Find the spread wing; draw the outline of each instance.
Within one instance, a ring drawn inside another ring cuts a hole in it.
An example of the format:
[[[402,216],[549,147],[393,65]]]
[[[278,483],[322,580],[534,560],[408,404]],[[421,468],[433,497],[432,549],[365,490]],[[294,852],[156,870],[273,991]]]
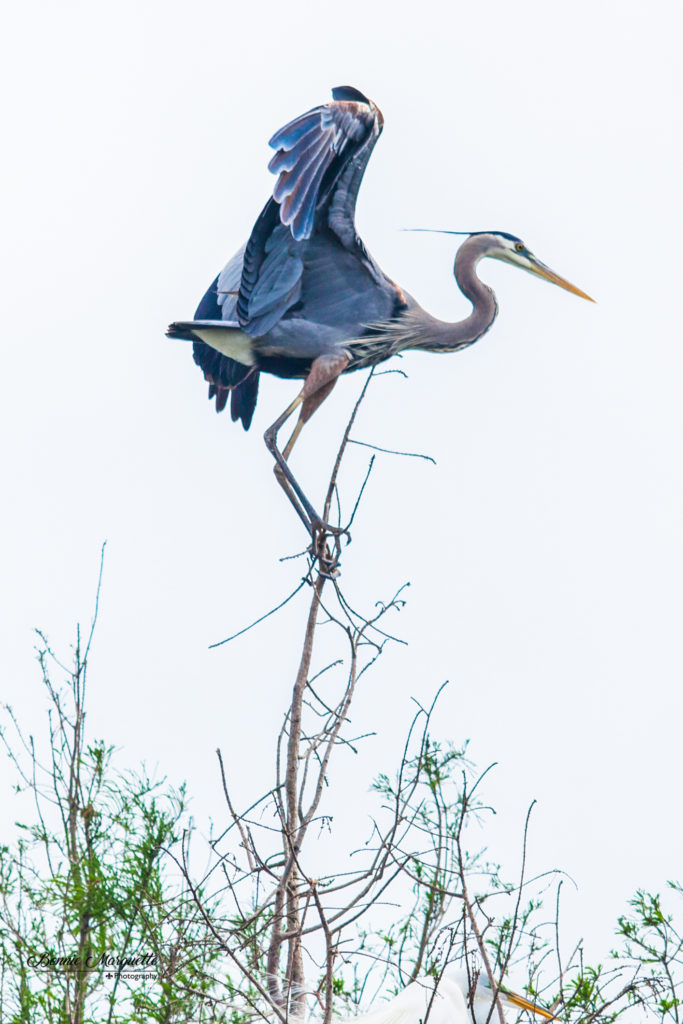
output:
[[[382,114],[373,102],[352,87],[334,88],[332,102],[310,110],[283,127],[269,141],[275,152],[269,166],[277,178],[272,196],[256,222],[246,247],[237,253],[207,291],[196,312],[196,321],[173,323],[168,335],[194,341],[194,359],[203,371],[220,412],[231,397],[231,413],[248,429],[256,402],[259,376],[258,359],[231,358],[221,346],[212,347],[208,328],[234,328],[260,354],[310,361],[328,347],[359,336],[365,325],[393,318],[405,304],[404,296],[373,262],[356,233],[354,218],[357,193],[369,159],[383,125]],[[193,328],[194,322],[203,321],[201,338]]]
[[[356,322],[361,311],[367,322],[392,316],[398,291],[380,271],[357,236],[354,219],[356,200],[362,177],[384,121],[377,106],[355,89],[345,86],[333,90],[333,101],[308,111],[281,128],[269,142],[276,151],[268,167],[278,177],[272,195],[255,224],[246,247],[236,308],[237,318],[244,331],[256,339],[266,334],[288,313],[310,321],[343,328],[345,319]]]
[[[333,226],[348,240],[355,238],[354,217],[356,197],[365,168],[383,125],[382,114],[373,102],[350,86],[333,89],[333,102],[317,107],[288,123],[270,139],[269,144],[276,152],[269,164],[269,170],[278,176],[272,198],[278,203],[281,222],[290,228],[292,236],[298,240],[310,237],[318,204],[334,191]]]

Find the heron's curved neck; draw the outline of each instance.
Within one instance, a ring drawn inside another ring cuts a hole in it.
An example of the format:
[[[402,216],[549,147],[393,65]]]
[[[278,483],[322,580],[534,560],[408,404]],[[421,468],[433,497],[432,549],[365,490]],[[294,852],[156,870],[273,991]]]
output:
[[[496,299],[493,290],[481,281],[476,272],[477,263],[485,254],[487,246],[484,240],[479,236],[472,236],[459,248],[454,265],[454,275],[457,283],[464,295],[473,305],[472,313],[462,321],[455,323],[445,322],[429,316],[428,322],[421,325],[420,335],[411,347],[432,351],[453,351],[471,344],[483,335],[492,325],[498,310]]]
[[[484,244],[475,236],[469,238],[460,248],[456,256],[454,267],[454,275],[460,289],[473,305],[473,310],[469,317],[454,326],[470,341],[475,341],[490,328],[497,314],[498,310],[495,294],[492,289],[481,281],[476,272],[477,264],[484,254]]]

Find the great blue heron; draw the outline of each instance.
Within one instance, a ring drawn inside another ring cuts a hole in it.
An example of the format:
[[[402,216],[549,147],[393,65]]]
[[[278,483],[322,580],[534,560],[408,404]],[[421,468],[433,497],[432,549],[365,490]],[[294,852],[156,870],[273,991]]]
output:
[[[487,977],[482,973],[478,977],[470,976],[466,969],[447,967],[437,985],[431,978],[411,983],[396,997],[379,1008],[364,1015],[349,1019],[343,1024],[415,1024],[427,1020],[429,1024],[485,1024],[490,1021],[497,1021],[498,1017],[493,1007],[494,995]],[[503,1010],[512,1008],[523,1009],[549,1020],[554,1020],[553,1014],[523,997],[502,988],[498,992]]]
[[[367,164],[384,122],[378,106],[353,87],[333,88],[333,101],[308,111],[281,128],[269,141],[275,153],[268,167],[278,177],[272,195],[257,220],[250,237],[214,281],[199,304],[193,321],[178,321],[169,327],[168,336],[193,341],[194,360],[202,369],[219,412],[231,398],[231,416],[249,429],[256,403],[260,372],[304,380],[301,391],[264,435],[276,462],[276,476],[314,540],[319,531],[337,532],[320,518],[286,463],[302,427],[329,394],[340,374],[375,365],[406,349],[453,352],[472,344],[489,329],[498,311],[494,292],[477,277],[476,266],[485,256],[506,261],[587,299],[584,293],[542,264],[518,237],[498,230],[470,233],[457,251],[454,268],[456,282],[473,307],[471,314],[458,324],[437,320],[381,271],[356,233],[354,216],[357,193]],[[300,407],[299,419],[283,451],[277,447],[277,435],[284,422]]]

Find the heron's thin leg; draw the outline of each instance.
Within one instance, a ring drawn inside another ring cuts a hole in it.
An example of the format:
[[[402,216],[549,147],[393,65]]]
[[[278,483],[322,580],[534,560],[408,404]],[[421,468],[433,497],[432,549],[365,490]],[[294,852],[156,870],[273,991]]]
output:
[[[279,465],[276,463],[275,471],[279,481],[309,533],[314,534],[314,524],[308,521],[302,508],[286,477],[281,473]],[[338,574],[336,557],[332,553],[326,542],[323,550],[312,551],[318,558],[320,562],[320,572],[335,579]],[[290,437],[282,453],[284,460],[288,460],[295,443],[306,421],[300,416]],[[326,530],[330,528],[327,523],[322,524]],[[319,520],[315,525],[323,522]]]
[[[292,488],[287,478],[281,473],[279,464],[276,464],[275,471],[276,478],[289,500],[292,506],[301,520],[307,532],[311,533],[312,529],[311,522],[298,497]]]
[[[303,389],[300,393],[281,415],[266,431],[264,435],[265,442],[276,462],[275,471],[278,481],[309,533],[312,531],[312,518],[315,518],[315,514],[293,475],[286,465],[286,458],[282,455],[277,447],[277,435],[284,423],[301,404],[304,400]]]
[[[297,422],[288,442],[283,450],[283,456],[286,462],[288,460],[295,443],[304,425],[304,420],[300,417]]]
[[[301,432],[306,421],[302,416],[300,416],[290,437],[282,452],[283,459],[287,462],[295,443]],[[275,470],[280,483],[289,495],[291,503],[296,506],[293,495],[288,490],[289,486],[289,482],[281,473],[279,464],[276,464]],[[316,515],[315,519],[315,523],[318,528],[321,527],[330,532],[340,533],[339,529],[332,526]],[[300,516],[305,522],[303,513],[297,508]],[[306,524],[310,531],[312,524]]]
[[[297,397],[267,430],[264,435],[265,442],[276,462],[275,471],[276,477],[295,510],[304,523],[309,533],[313,536],[316,530],[324,529],[335,533],[335,528],[324,522],[310,503],[287,463],[285,458],[277,446],[277,436],[279,431],[288,418],[305,399],[304,388]],[[290,452],[292,445],[288,445]]]
[[[298,483],[287,463],[287,459],[304,425],[331,391],[339,375],[348,364],[348,356],[344,353],[336,353],[319,357],[313,362],[302,391],[265,433],[264,438],[267,446],[276,461],[276,475],[287,496],[302,520],[308,518],[307,527],[313,538],[318,531],[334,533],[343,532],[327,523],[318,515]],[[283,453],[277,448],[277,434],[284,423],[301,404],[300,417]]]
[[[324,529],[334,533],[336,528],[324,522],[310,503],[287,463],[283,455],[277,447],[275,440],[276,435],[269,439],[267,431],[266,436],[266,443],[276,461],[275,471],[277,479],[301,518],[305,521],[308,529],[312,533],[317,529]]]

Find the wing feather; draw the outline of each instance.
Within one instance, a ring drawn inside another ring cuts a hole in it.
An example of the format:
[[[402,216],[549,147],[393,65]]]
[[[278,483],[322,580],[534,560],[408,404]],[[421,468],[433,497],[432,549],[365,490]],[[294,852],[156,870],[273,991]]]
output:
[[[337,1024],[422,1024],[429,1008],[429,1024],[454,1024],[454,1022],[470,1019],[462,993],[458,987],[442,977],[435,992],[432,979],[413,982],[386,1004],[366,1014],[353,1018],[349,1018]]]
[[[273,192],[273,197],[280,205],[280,218],[283,224],[290,226],[293,218],[288,214],[292,202],[297,202],[299,206],[306,200],[308,184],[306,179],[317,173],[321,167],[324,171],[329,164],[329,155],[327,142],[325,138],[316,137],[313,143],[298,155],[294,167],[289,170],[284,170],[280,173]]]
[[[338,172],[327,185],[327,194],[333,188],[337,177],[359,149],[367,149],[363,162],[363,170],[382,127],[381,114],[375,105],[363,96],[362,100],[334,99],[331,103],[315,108],[286,125],[272,137],[269,144],[277,151],[268,168],[279,176],[272,194],[278,203],[286,196],[296,195],[296,199],[280,211],[282,222],[291,227],[293,237],[300,240],[310,236],[314,213],[319,200],[327,198],[321,193],[320,186],[326,172],[337,159]],[[300,211],[302,215],[295,224],[296,215]],[[349,212],[353,220],[353,208]]]
[[[297,307],[297,316],[306,318],[305,295],[324,287],[313,280],[311,245],[316,244],[315,258],[321,267],[319,247],[326,248],[328,269],[340,264],[336,276],[352,274],[354,294],[380,290],[381,307],[389,317],[395,301],[395,290],[368,255],[355,233],[355,200],[367,162],[384,123],[377,107],[357,90],[343,87],[333,90],[333,101],[305,112],[278,130],[269,141],[275,151],[268,168],[277,176],[272,197],[257,220],[245,250],[235,314],[244,331],[254,338],[262,337]],[[328,299],[333,306],[335,297],[328,291]],[[323,295],[317,309],[324,311]]]
[[[311,149],[313,144],[320,140],[320,135],[317,124],[312,124],[291,149],[279,148],[268,164],[268,169],[271,173],[279,175],[291,171],[302,158],[304,154]]]
[[[202,341],[194,333],[175,331],[175,336],[193,338],[193,360],[202,370],[209,387],[209,398],[215,398],[216,412],[221,412],[231,397],[231,413],[233,420],[241,419],[245,430],[249,429],[257,402],[259,375],[257,370],[231,358]],[[222,322],[236,327],[236,303],[242,269],[244,246],[231,259],[206,292],[195,313],[195,321]]]

